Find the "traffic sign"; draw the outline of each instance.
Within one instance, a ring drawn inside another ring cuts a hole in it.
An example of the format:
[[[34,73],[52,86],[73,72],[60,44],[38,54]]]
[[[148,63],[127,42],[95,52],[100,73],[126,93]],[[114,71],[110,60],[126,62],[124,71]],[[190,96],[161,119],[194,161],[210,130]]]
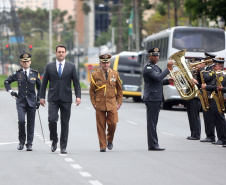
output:
[[[93,68],[93,65],[89,64],[87,67],[90,72]]]

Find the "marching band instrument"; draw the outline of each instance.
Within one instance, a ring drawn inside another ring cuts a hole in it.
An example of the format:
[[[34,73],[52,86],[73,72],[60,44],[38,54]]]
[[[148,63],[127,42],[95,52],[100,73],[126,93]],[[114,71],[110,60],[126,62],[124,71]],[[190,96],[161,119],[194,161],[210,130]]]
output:
[[[217,94],[214,92],[212,92],[211,96],[215,101],[217,105],[218,110],[220,113],[224,113],[225,109],[224,98],[222,92],[223,91],[218,91],[218,94]],[[217,71],[215,72],[216,76],[217,86],[220,86],[221,84],[221,82],[219,78],[220,74],[224,75],[224,72],[222,71]]]
[[[204,89],[202,89],[202,94],[201,91],[198,91],[197,96],[199,97],[202,107],[204,111],[208,111],[210,109],[209,104],[209,98],[206,90]],[[203,72],[207,72],[206,71],[202,71],[200,72],[201,82],[204,83],[205,83],[203,76]]]
[[[193,77],[187,65],[185,60],[185,56],[184,56],[187,50],[185,49],[184,49],[175,53],[169,57],[169,60],[174,60],[173,68],[176,67],[180,70],[176,71],[170,70],[170,76],[175,78],[174,85],[182,99],[186,100],[190,100],[197,96],[198,89],[197,85],[193,84],[191,80]]]

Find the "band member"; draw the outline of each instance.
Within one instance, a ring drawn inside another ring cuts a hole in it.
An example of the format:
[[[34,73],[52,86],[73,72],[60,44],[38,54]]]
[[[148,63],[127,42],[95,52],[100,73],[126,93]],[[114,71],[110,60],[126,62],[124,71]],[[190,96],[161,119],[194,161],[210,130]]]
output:
[[[161,151],[166,149],[164,148],[160,148],[158,143],[157,128],[158,117],[159,115],[161,102],[164,100],[163,93],[163,85],[167,85],[174,82],[174,78],[164,79],[170,72],[169,70],[172,70],[173,61],[169,61],[167,65],[167,68],[163,71],[158,67],[157,62],[159,61],[160,49],[158,48],[153,48],[148,51],[149,55],[149,60],[147,63],[144,67],[143,72],[143,76],[145,84],[144,90],[143,101],[145,102],[147,114],[147,126],[148,146],[148,150],[152,150]]]
[[[216,127],[217,135],[218,139],[216,142],[212,142],[212,144],[221,145],[222,145],[226,144],[226,125],[225,118],[224,114],[219,112],[217,106],[216,101],[215,103],[214,99],[210,99],[210,110],[213,116],[214,124]],[[213,65],[212,67],[214,71],[215,72],[223,69],[224,60],[213,59]],[[214,91],[217,93],[218,93],[217,88],[216,78],[212,80],[212,84],[210,85],[202,84],[202,88],[212,92]],[[209,73],[209,76],[211,76],[215,73],[210,72],[212,73]],[[223,80],[223,77],[220,79]]]
[[[204,52],[205,58],[205,60],[212,59],[216,57],[216,55],[208,53],[209,52]],[[206,71],[213,70],[211,65],[206,67]]]
[[[100,152],[106,152],[106,147],[111,151],[113,147],[113,140],[116,127],[116,123],[118,122],[118,111],[121,106],[122,102],[122,96],[123,98],[121,83],[120,78],[118,73],[110,68],[111,55],[107,54],[99,55],[100,63],[100,68],[92,73],[91,76],[90,91],[90,96],[91,102],[96,112],[97,131],[99,140]],[[106,135],[106,122],[108,126],[107,133],[107,138]]]
[[[66,46],[62,45],[58,45],[56,48],[56,61],[50,63],[46,65],[45,71],[42,83],[41,90],[41,98],[40,102],[42,106],[45,106],[46,87],[49,81],[48,104],[48,116],[50,135],[50,139],[52,142],[51,151],[54,152],[57,148],[58,137],[57,130],[57,122],[59,117],[58,112],[60,108],[61,128],[60,147],[62,155],[67,153],[66,149],[67,145],[69,128],[69,123],[71,111],[72,97],[71,83],[73,83],[76,99],[76,105],[78,106],[81,102],[81,89],[78,76],[75,68],[74,64],[70,63],[65,60],[66,54]]]
[[[34,132],[35,118],[36,109],[38,109],[40,104],[40,91],[41,83],[39,78],[38,71],[30,68],[31,62],[31,55],[27,53],[25,53],[20,55],[20,63],[22,66],[22,68],[18,70],[12,75],[7,78],[4,83],[6,89],[12,96],[16,98],[17,111],[18,115],[19,140],[19,144],[17,148],[19,150],[23,150],[26,140],[25,123],[26,123],[25,119],[25,115],[27,115],[27,144],[26,142],[27,151],[32,151],[32,145],[34,136]],[[11,86],[10,84],[15,81],[17,81],[18,85],[18,94],[15,92],[11,90]],[[36,97],[35,85],[37,89],[37,95]]]
[[[192,140],[198,140],[200,139],[201,129],[201,124],[200,115],[199,113],[201,108],[201,104],[199,99],[197,98],[199,97],[196,97],[192,99],[187,101],[187,111],[189,123],[191,134],[191,136],[189,136],[185,139]],[[192,83],[196,84],[196,85],[200,84],[200,75],[199,77],[200,70],[202,70],[206,64],[202,63],[195,66],[196,70],[194,71],[192,71],[193,79],[191,79]],[[193,58],[194,63],[202,61],[201,60],[201,58]]]

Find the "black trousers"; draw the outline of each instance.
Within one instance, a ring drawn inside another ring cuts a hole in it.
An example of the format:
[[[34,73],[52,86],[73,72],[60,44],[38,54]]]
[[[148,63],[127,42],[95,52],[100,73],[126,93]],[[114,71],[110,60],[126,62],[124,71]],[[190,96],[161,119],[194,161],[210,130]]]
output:
[[[158,118],[160,110],[161,104],[161,102],[145,102],[147,114],[147,132],[148,144],[148,148],[158,147],[159,146],[158,144],[157,127]]]
[[[66,149],[67,145],[69,128],[69,123],[71,111],[71,103],[70,103],[59,101],[55,102],[49,102],[48,105],[48,116],[50,135],[50,140],[56,143],[58,142],[57,126],[57,122],[59,117],[58,112],[60,110],[61,128],[60,145],[61,149]]]
[[[199,112],[200,112],[201,104],[199,99],[197,98],[193,98],[195,99],[189,100],[187,102],[187,111],[189,123],[191,133],[191,137],[200,138],[201,130],[201,124]]]
[[[214,100],[215,99],[210,99],[210,110],[213,116],[214,124],[216,127],[216,129],[218,140],[224,141],[222,142],[226,143],[226,123],[224,113],[220,114],[217,108],[217,106]]]
[[[206,137],[209,138],[213,140],[215,140],[215,129],[214,118],[213,114],[211,110],[207,111],[203,111],[204,122]]]
[[[34,129],[35,119],[36,107],[30,107],[27,102],[25,105],[26,106],[21,106],[17,105],[18,119],[19,137],[19,142],[23,144],[25,144],[26,139],[25,124],[26,123],[25,118],[26,113],[27,115],[27,145],[32,145],[34,136]]]

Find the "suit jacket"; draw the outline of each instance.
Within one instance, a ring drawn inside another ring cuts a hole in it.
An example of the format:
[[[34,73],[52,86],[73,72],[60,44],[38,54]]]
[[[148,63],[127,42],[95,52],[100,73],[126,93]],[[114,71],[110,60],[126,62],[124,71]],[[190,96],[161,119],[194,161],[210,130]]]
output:
[[[122,104],[122,98],[123,96],[121,83],[120,78],[118,72],[111,69],[109,69],[108,79],[106,80],[103,75],[100,67],[99,69],[93,72],[92,75],[95,85],[91,80],[90,87],[90,98],[93,105],[93,106],[96,105],[96,109],[99,110],[104,111],[117,110],[116,102],[117,100],[117,104]],[[99,89],[101,90],[96,90],[97,88],[103,86],[101,85],[106,85],[106,95],[105,92],[105,88]]]
[[[18,96],[16,102],[18,107],[19,106],[23,106],[23,108],[26,104],[26,102],[28,103],[30,107],[32,107],[36,106],[36,102],[39,102],[40,100],[40,93],[41,83],[38,75],[38,71],[33,69],[30,69],[30,72],[28,76],[28,78],[26,81],[25,75],[23,71],[23,69],[19,69],[12,75],[7,78],[4,83],[5,87],[7,91],[11,90],[11,86],[10,84],[15,81],[19,82],[18,83]],[[37,92],[37,97],[36,95],[35,86],[36,84]]]
[[[55,61],[46,65],[44,76],[42,82],[41,90],[41,94],[40,98],[45,100],[46,92],[46,88],[49,81],[48,103],[49,102],[59,101],[66,102],[72,102],[72,94],[71,83],[73,80],[73,83],[75,94],[77,98],[81,98],[81,89],[78,76],[77,76],[75,67],[72,63],[65,61],[65,65],[61,76],[60,78],[57,71],[56,62],[57,61]]]
[[[144,89],[143,101],[145,102],[152,101],[162,101],[164,100],[163,93],[163,85],[168,85],[169,83],[168,79],[163,79],[170,73],[169,70],[167,68],[163,71],[156,65],[153,62],[149,61],[144,67],[143,72],[143,76],[145,84]]]

